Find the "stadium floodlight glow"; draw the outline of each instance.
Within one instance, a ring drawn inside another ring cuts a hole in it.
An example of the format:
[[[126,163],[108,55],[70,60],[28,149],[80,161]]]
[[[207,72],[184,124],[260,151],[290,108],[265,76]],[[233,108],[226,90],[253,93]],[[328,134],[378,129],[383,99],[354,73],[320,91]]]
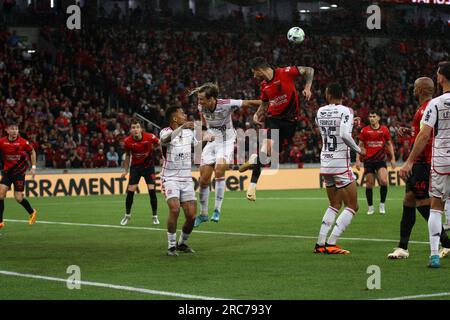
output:
[[[331,8],[328,6],[321,6],[320,9],[323,10],[328,10]]]
[[[339,6],[337,4],[333,4],[332,3],[331,8],[336,8]]]
[[[54,8],[55,5],[54,0],[51,0],[50,3],[50,7],[53,8]]]
[[[300,13],[307,13],[307,10],[301,9],[303,10],[299,10]]]

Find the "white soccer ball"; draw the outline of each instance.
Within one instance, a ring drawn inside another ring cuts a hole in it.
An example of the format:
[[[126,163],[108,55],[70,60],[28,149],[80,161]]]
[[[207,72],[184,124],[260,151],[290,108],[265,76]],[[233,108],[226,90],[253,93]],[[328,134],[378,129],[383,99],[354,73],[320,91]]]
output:
[[[299,27],[293,27],[288,31],[287,36],[287,38],[290,42],[297,43],[297,44],[303,42],[305,37],[305,34],[303,30]]]

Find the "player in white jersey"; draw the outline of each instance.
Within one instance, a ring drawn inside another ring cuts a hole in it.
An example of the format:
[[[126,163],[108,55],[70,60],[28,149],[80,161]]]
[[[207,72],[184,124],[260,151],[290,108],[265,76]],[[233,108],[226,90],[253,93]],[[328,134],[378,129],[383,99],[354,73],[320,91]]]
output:
[[[208,209],[211,177],[214,171],[215,176],[215,205],[213,215],[210,221],[218,222],[220,217],[221,208],[225,192],[225,173],[228,166],[234,162],[234,146],[236,138],[236,132],[233,126],[231,114],[236,110],[242,107],[257,107],[261,104],[261,100],[245,100],[223,99],[218,99],[219,89],[215,83],[206,83],[201,86],[193,90],[190,94],[197,94],[198,102],[198,108],[202,118],[202,122],[206,124],[208,133],[214,136],[215,140],[207,144],[204,148],[202,153],[200,171],[200,201],[201,213],[197,216],[194,227],[197,227],[203,222],[209,221]]]
[[[350,149],[364,156],[365,153],[364,148],[360,148],[352,138],[353,120],[354,122],[353,110],[347,107],[342,105],[342,89],[340,85],[335,83],[328,85],[325,95],[328,105],[319,108],[316,118],[316,122],[320,129],[322,137],[321,166],[320,173],[324,180],[327,189],[327,193],[329,201],[329,206],[324,215],[314,253],[343,254],[348,254],[351,252],[343,249],[336,244],[337,240],[350,224],[354,216],[358,210],[356,181],[350,166]],[[336,220],[336,224],[331,233],[327,242],[326,239],[329,232],[335,221]],[[345,208],[337,219],[336,218],[342,206],[342,202],[344,202]]]
[[[438,83],[442,86],[444,94],[431,100],[424,112],[422,119],[422,127],[416,139],[412,150],[407,160],[400,171],[400,175],[405,181],[410,173],[415,160],[425,147],[430,137],[433,137],[431,176],[430,194],[431,200],[431,208],[428,223],[431,253],[430,256],[429,267],[434,268],[440,268],[439,244],[442,227],[442,215],[444,208],[445,201],[449,198],[450,192],[450,62],[441,62],[438,69],[437,76]]]
[[[182,108],[176,107],[169,107],[166,112],[166,118],[170,126],[161,130],[160,135],[161,143],[166,149],[163,166],[161,174],[162,188],[169,207],[169,216],[167,225],[168,231],[168,248],[167,255],[172,256],[178,256],[177,250],[189,253],[194,252],[186,243],[192,231],[195,219],[196,207],[196,199],[191,170],[192,165],[191,154],[191,145],[198,143],[192,130],[194,127],[194,122],[186,122],[187,117]],[[180,210],[180,206],[182,207],[186,218],[178,243],[176,240],[176,234],[177,222]]]

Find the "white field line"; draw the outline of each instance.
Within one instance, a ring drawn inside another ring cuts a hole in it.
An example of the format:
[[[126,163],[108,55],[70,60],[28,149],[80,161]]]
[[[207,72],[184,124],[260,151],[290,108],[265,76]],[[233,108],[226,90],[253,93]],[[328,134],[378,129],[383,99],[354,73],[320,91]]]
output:
[[[403,300],[420,299],[436,297],[449,296],[450,296],[450,292],[443,292],[441,293],[427,294],[415,295],[409,296],[405,296],[389,298],[385,298],[377,299],[378,300]]]
[[[294,239],[316,239],[317,236],[290,235],[276,234],[258,234],[248,233],[228,232],[212,231],[196,230],[195,228],[194,233],[207,234],[225,235],[234,236],[251,237],[272,238],[276,238],[283,239],[281,238]],[[158,231],[162,231],[166,232],[168,230],[161,228],[140,227],[98,224],[79,223],[69,222],[41,221],[37,221],[36,223],[40,224],[59,225],[87,227],[105,228],[126,229],[139,230]],[[397,243],[398,240],[387,239],[365,238],[351,238],[341,237],[340,240],[357,241],[380,242],[393,242]],[[24,223],[28,223],[28,220],[4,219],[8,222]],[[410,241],[410,243],[421,244],[429,244],[428,242],[418,241]]]
[[[135,287],[118,285],[103,283],[87,281],[69,281],[69,283],[73,285],[78,284],[88,286],[98,287],[119,290],[134,292],[152,295],[165,296],[180,298],[192,299],[199,300],[227,300],[227,299],[212,297],[195,295],[172,292],[165,291],[161,291]],[[58,282],[68,282],[68,279],[36,275],[21,273],[0,270],[0,275],[28,278],[35,279]]]

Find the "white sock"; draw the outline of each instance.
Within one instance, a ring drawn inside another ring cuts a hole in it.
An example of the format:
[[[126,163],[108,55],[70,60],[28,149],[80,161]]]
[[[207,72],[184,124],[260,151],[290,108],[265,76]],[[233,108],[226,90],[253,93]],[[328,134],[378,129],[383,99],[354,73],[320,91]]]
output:
[[[251,164],[256,164],[257,160],[257,154],[252,154],[251,156],[250,154],[249,161],[247,161]]]
[[[445,208],[445,220],[446,224],[450,224],[450,199],[448,199],[447,201],[446,199]]]
[[[331,245],[335,245],[338,239],[350,224],[353,218],[355,212],[351,209],[349,208],[345,208],[344,210],[339,216],[336,222],[336,224],[329,238],[327,243]]]
[[[208,214],[209,196],[210,190],[209,186],[208,186],[204,188],[200,188],[200,205],[201,213],[203,216],[203,214],[207,216]]]
[[[225,178],[220,178],[215,180],[215,210],[221,211],[221,208],[225,192]]]
[[[255,183],[251,182],[249,186],[251,187],[249,188],[255,188],[256,190],[257,183]]]
[[[178,243],[180,245],[186,243],[190,235],[191,234],[187,234],[183,232],[182,232],[179,238]]]
[[[168,248],[170,249],[171,247],[175,247],[176,245],[176,233],[173,233],[167,232],[168,240]]]
[[[428,222],[428,226],[430,243],[431,255],[438,255],[439,253],[440,234],[442,229],[442,211],[431,209],[429,218]]]
[[[321,246],[325,245],[326,238],[328,234],[328,233],[332,226],[335,220],[337,215],[340,212],[336,209],[331,207],[328,207],[323,217],[318,239],[317,244]]]

